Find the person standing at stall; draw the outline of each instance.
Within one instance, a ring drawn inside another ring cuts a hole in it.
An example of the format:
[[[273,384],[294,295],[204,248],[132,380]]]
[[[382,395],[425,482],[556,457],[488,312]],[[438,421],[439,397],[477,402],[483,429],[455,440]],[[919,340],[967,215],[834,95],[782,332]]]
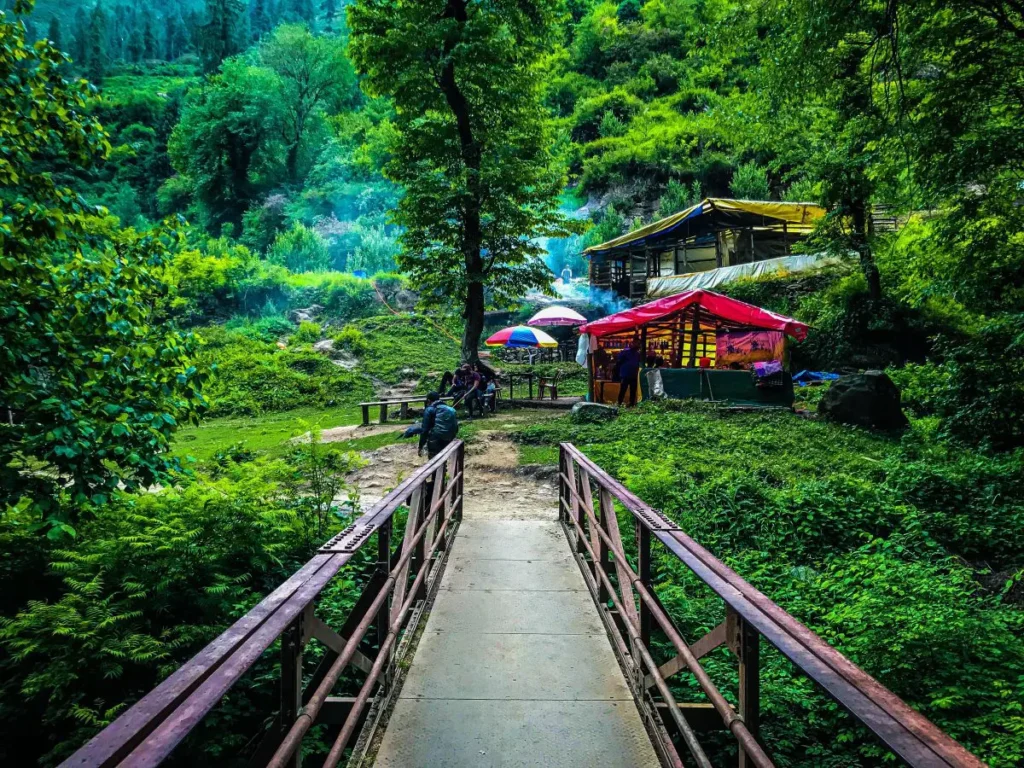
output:
[[[641,360],[638,341],[634,341],[619,353],[616,359],[616,366],[619,375],[620,385],[617,405],[622,406],[628,388],[630,394],[629,407],[635,406],[637,397],[636,389]]]

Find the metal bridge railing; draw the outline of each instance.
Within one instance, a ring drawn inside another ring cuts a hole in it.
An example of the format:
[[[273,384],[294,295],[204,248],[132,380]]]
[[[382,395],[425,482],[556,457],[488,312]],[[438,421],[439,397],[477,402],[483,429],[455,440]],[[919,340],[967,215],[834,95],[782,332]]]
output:
[[[673,522],[638,498],[569,443],[560,445],[560,518],[590,591],[594,597],[633,692],[650,725],[656,748],[667,765],[683,766],[669,731],[685,746],[699,766],[710,768],[710,764],[696,733],[714,728],[729,730],[738,743],[740,767],[774,765],[759,737],[760,639],[769,642],[908,764],[920,768],[981,768],[983,763],[690,538]],[[651,540],[658,540],[726,603],[727,619],[693,644],[686,641],[654,593],[651,575]],[[734,709],[702,667],[699,659],[723,644],[738,658],[738,704]],[[677,703],[666,681],[675,673],[686,670],[694,676],[710,703]],[[617,500],[634,518],[638,551],[636,571],[625,556],[614,504]],[[659,666],[651,654],[651,633],[656,624],[679,655]]]
[[[440,575],[434,555],[448,548],[462,515],[464,448],[461,441],[455,441],[319,550],[317,554],[271,594],[61,765],[65,767],[150,766],[159,765],[276,640],[281,637],[281,700],[279,713],[250,760],[250,765],[299,766],[302,737],[318,722],[341,726],[323,766],[337,765],[372,700],[389,692],[397,640],[401,633],[417,623],[420,609]],[[369,540],[377,535],[377,566],[344,625],[335,631],[314,615],[316,597]],[[303,690],[303,648],[313,637],[329,649]],[[355,698],[331,696],[337,680],[350,665],[362,673],[364,682]],[[391,552],[395,513],[402,507],[409,509],[401,547]]]

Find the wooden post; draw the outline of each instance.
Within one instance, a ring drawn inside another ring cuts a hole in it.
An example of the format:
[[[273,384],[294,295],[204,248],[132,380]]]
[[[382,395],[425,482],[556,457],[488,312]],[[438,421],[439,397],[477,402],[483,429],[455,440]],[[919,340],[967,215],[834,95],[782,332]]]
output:
[[[716,233],[715,240],[715,244],[716,266],[719,268],[723,266],[723,258],[721,244],[721,233]]]
[[[587,368],[589,373],[588,380],[588,402],[595,402],[595,375],[593,355],[593,351],[589,350],[587,356]]]
[[[400,419],[405,421],[408,417],[408,408],[409,404],[407,400],[403,400],[400,404]]]
[[[369,411],[369,404],[361,404],[362,414],[362,426],[369,426],[370,422]]]
[[[380,407],[380,411],[379,424],[386,424],[388,417],[388,406],[386,402],[381,402]]]
[[[696,363],[696,353],[697,341],[700,331],[700,308],[699,304],[694,304],[694,313],[691,327],[690,344],[689,367],[695,367]]]
[[[783,233],[784,255],[790,255],[790,248],[788,238],[788,222],[783,221]]]
[[[759,632],[747,622],[740,618],[738,627],[739,637],[739,677],[738,712],[750,732],[755,738],[759,738],[760,663],[759,652]],[[740,746],[739,751],[739,768],[749,768],[754,765]]]
[[[688,263],[687,244],[685,239],[683,242],[683,267],[685,271],[688,271]]]
[[[302,706],[302,643],[304,611],[290,624],[281,637],[280,674],[281,685],[280,702],[282,737],[288,732]],[[285,765],[289,768],[301,768],[301,743]]]

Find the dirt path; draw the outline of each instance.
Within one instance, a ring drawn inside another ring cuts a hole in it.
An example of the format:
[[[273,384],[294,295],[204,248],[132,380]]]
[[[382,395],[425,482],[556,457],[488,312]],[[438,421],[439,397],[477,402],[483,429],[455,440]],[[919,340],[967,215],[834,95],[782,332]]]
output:
[[[468,439],[466,449],[465,502],[475,517],[514,520],[552,519],[557,503],[557,481],[555,467],[520,467],[518,449],[502,428],[520,422],[520,413],[514,418],[494,419],[494,429],[477,432]],[[413,439],[362,453],[368,464],[349,475],[347,479],[351,486],[358,488],[363,509],[368,509],[427,459],[416,455],[417,440]],[[343,433],[338,431],[354,429],[345,427],[324,432],[324,440],[347,440],[394,429],[384,424],[375,432],[362,431],[374,429],[370,427]]]

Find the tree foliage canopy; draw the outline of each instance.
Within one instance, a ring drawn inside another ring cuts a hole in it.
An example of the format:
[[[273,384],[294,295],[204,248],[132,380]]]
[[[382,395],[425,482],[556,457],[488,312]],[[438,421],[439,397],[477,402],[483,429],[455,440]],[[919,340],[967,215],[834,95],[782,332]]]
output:
[[[191,363],[196,341],[158,313],[169,291],[158,275],[177,239],[172,225],[141,233],[115,230],[103,211],[90,206],[71,189],[57,185],[45,166],[58,160],[88,167],[103,160],[110,149],[102,127],[85,113],[91,90],[86,83],[65,81],[62,73],[66,58],[45,41],[28,48],[22,23],[0,18],[0,73],[6,90],[0,104],[0,141],[6,149],[0,161],[0,389],[0,405],[7,411],[0,448],[0,505],[33,508],[60,523],[62,498],[77,505],[102,503],[119,483],[131,488],[162,482],[177,463],[166,456],[171,436],[180,422],[194,417],[205,406],[200,391],[205,375]]]
[[[532,288],[545,287],[551,280],[535,238],[567,234],[566,221],[558,212],[558,196],[565,181],[555,150],[550,122],[541,105],[539,58],[550,45],[561,5],[554,0],[524,3],[498,2],[484,5],[452,0],[444,4],[422,1],[362,0],[349,8],[352,56],[370,92],[393,98],[397,113],[391,158],[386,167],[387,175],[406,189],[394,217],[405,229],[399,262],[434,305],[458,301],[466,321],[463,355],[475,358],[482,330],[486,288],[493,304],[504,304]]]

